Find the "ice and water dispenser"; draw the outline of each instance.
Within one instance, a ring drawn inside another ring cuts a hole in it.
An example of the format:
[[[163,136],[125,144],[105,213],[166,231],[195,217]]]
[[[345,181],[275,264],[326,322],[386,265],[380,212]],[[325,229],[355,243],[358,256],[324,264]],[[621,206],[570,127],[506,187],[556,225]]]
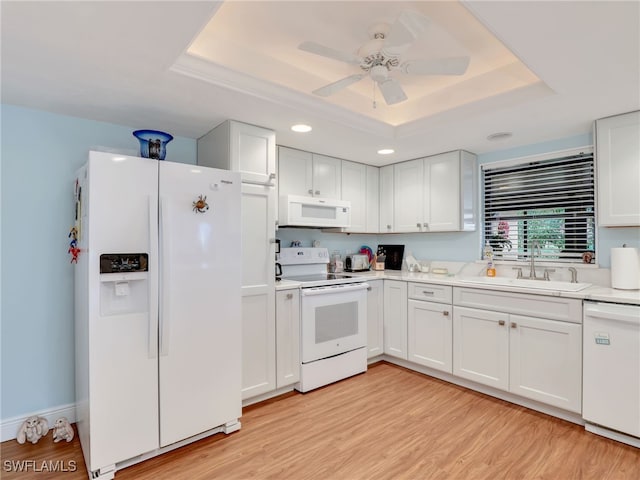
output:
[[[117,315],[147,312],[149,307],[149,290],[148,253],[114,253],[100,255],[100,304],[101,316]]]

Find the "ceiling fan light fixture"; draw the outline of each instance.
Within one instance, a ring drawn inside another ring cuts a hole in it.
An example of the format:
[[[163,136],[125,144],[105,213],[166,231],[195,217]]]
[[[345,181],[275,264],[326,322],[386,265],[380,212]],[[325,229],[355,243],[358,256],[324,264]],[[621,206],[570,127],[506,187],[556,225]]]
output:
[[[377,151],[378,154],[383,155],[387,155],[391,154],[395,152],[395,150],[390,148],[384,148],[386,149],[381,149]]]
[[[296,124],[291,127],[291,130],[298,133],[307,133],[311,131],[312,127],[308,125],[304,124]]]
[[[376,82],[381,82],[385,81],[388,77],[389,71],[385,66],[381,65],[377,65],[372,67],[370,71],[370,75],[372,79]]]

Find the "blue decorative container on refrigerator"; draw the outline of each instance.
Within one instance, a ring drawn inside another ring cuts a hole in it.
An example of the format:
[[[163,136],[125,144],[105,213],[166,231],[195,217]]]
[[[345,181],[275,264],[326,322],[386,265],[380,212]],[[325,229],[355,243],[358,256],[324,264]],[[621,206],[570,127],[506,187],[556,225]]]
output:
[[[142,157],[155,159],[164,160],[166,156],[166,144],[173,140],[173,136],[165,132],[153,130],[138,130],[133,132],[133,135],[140,141],[140,153]]]

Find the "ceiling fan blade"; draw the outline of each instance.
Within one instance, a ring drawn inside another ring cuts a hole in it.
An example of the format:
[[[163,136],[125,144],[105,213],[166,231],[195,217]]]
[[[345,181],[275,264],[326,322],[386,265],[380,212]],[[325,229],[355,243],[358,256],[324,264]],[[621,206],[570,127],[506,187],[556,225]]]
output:
[[[403,72],[408,74],[429,75],[461,75],[465,73],[468,67],[470,59],[467,55],[462,57],[452,57],[436,59],[428,59],[408,61],[403,63],[400,67]]]
[[[318,55],[352,64],[360,64],[361,60],[359,57],[351,53],[343,52],[309,41],[305,41],[298,46],[299,49],[305,51]]]
[[[396,80],[392,78],[388,78],[388,79],[378,83],[378,86],[385,100],[388,105],[392,105],[403,101],[407,99],[407,97],[400,84]]]
[[[355,74],[337,81],[315,90],[312,93],[316,95],[325,97],[334,94],[350,85],[359,81],[365,77],[365,74]]]
[[[399,56],[411,45],[414,40],[428,28],[430,21],[427,17],[416,12],[408,11],[403,11],[398,17],[391,27],[389,32],[385,38],[382,50],[386,55],[393,56]]]

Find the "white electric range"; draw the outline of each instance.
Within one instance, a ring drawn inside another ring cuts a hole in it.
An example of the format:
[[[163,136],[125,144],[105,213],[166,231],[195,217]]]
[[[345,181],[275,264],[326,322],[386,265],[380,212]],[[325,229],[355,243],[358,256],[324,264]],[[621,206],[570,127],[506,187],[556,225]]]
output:
[[[326,248],[296,248],[281,248],[278,261],[282,267],[282,279],[301,282],[301,381],[294,387],[299,391],[306,392],[365,371],[367,367],[366,331],[367,315],[367,291],[369,287],[365,277],[347,273],[328,273],[329,254]]]

